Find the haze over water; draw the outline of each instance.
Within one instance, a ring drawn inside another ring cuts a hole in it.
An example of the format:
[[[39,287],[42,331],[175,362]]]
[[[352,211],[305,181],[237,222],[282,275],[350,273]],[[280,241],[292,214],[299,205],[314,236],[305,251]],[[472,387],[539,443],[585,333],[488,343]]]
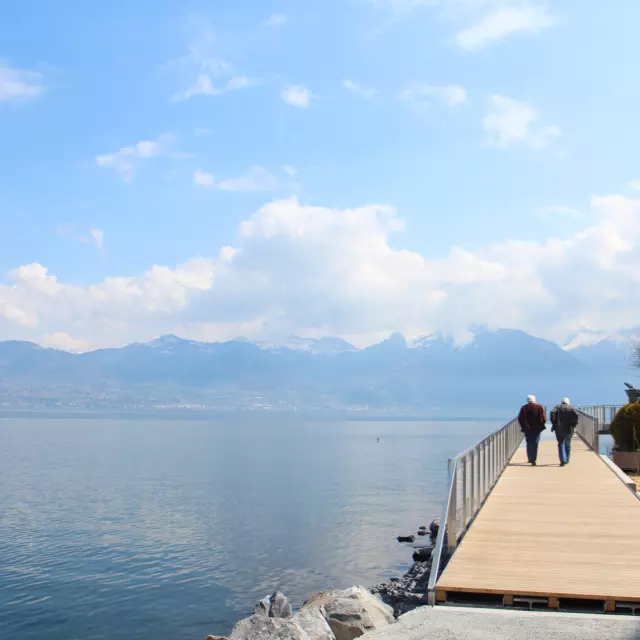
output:
[[[395,542],[396,535],[413,532],[439,514],[446,478],[446,459],[491,432],[500,422],[300,422],[240,419],[231,421],[70,419],[4,419],[0,421],[0,637],[4,639],[93,640],[120,637],[161,640],[200,639],[208,633],[227,634],[236,620],[249,614],[253,603],[278,587],[298,606],[315,590],[359,584],[370,585],[407,570],[412,549]]]

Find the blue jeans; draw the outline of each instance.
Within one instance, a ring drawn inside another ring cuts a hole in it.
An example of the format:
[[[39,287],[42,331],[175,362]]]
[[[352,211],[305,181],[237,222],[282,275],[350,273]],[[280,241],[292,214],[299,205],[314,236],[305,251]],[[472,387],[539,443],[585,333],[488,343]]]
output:
[[[555,433],[558,444],[558,449],[560,462],[566,464],[570,462],[571,444],[572,434],[559,433],[556,431]]]
[[[527,456],[529,463],[536,462],[537,458],[539,441],[540,441],[540,433],[525,431],[526,448],[527,452]]]

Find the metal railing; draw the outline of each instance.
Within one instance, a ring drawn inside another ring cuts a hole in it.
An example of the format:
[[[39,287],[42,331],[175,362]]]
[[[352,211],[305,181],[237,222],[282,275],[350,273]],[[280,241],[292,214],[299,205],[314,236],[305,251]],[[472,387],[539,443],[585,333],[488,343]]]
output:
[[[449,461],[449,475],[447,496],[442,511],[438,533],[432,557],[432,562],[428,586],[428,600],[430,605],[435,605],[435,586],[439,576],[442,557],[446,537],[447,555],[452,554],[468,529],[504,470],[523,440],[523,435],[518,422],[515,418],[503,427]]]
[[[576,434],[595,452],[599,453],[600,448],[599,441],[599,435],[601,428],[601,424],[597,418],[587,413],[582,409],[578,409],[578,423],[575,429]]]
[[[591,406],[585,406],[577,407],[580,411],[594,418],[598,421],[601,430],[610,424],[617,413],[622,407],[622,405],[593,405]]]

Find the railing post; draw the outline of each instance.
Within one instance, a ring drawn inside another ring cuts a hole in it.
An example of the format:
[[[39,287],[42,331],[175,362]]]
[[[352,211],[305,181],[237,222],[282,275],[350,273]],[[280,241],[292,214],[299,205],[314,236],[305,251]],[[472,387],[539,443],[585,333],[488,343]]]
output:
[[[468,521],[467,513],[468,513],[469,502],[467,492],[467,456],[462,457],[462,489],[463,511],[463,523],[462,530],[465,531]]]
[[[471,502],[470,506],[471,512],[471,520],[475,515],[477,504],[475,495],[476,487],[476,458],[475,451],[472,450],[470,455],[471,459],[470,490]]]
[[[452,478],[451,491],[451,497],[447,520],[447,544],[449,553],[453,553],[457,546],[457,475],[457,465],[455,460],[449,458],[449,474]]]

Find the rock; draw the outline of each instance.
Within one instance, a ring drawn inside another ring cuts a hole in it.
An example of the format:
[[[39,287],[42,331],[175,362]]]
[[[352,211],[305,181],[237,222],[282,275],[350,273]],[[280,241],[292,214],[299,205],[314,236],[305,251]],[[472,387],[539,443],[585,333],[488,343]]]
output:
[[[399,541],[397,542],[409,542],[411,543],[415,541],[415,536],[413,535],[409,535],[411,536],[398,536],[397,540]]]
[[[318,592],[313,595],[302,605],[301,610],[302,611],[313,608],[320,609],[326,604],[336,597],[341,591],[333,589],[325,591]]]
[[[277,591],[270,596],[267,596],[258,602],[253,609],[253,615],[275,618],[290,618],[293,613],[292,608],[286,597],[281,592]]]
[[[269,596],[267,596],[254,605],[253,612],[254,615],[262,615],[265,617],[269,617],[269,613],[271,606],[271,600]]]
[[[413,558],[414,562],[424,562],[428,561],[431,557],[432,551],[431,547],[422,547],[415,550],[413,554]]]
[[[310,640],[335,640],[335,637],[327,622],[318,608],[309,608],[295,614],[290,620],[297,625],[306,633]]]
[[[427,531],[422,529],[418,531],[418,535],[421,536],[425,536],[427,533]]]
[[[427,527],[425,526],[421,526],[417,529],[420,531],[426,531]]]
[[[432,522],[429,527],[429,529],[432,535],[436,536],[438,533],[440,526],[440,518],[435,518]]]
[[[271,603],[269,611],[269,617],[274,618],[290,618],[293,613],[292,608],[286,597],[281,592],[277,591],[270,598]]]
[[[311,640],[306,632],[297,624],[290,619],[274,618],[266,617],[263,615],[253,615],[250,617],[242,620],[236,624],[230,636],[230,640]]]
[[[207,640],[229,640],[228,638],[224,637],[215,636],[211,635],[209,635],[204,639]]]
[[[393,609],[362,586],[355,586],[341,592],[324,604],[321,610],[334,635],[336,640],[351,640],[361,636],[366,632],[375,630],[394,622]]]

